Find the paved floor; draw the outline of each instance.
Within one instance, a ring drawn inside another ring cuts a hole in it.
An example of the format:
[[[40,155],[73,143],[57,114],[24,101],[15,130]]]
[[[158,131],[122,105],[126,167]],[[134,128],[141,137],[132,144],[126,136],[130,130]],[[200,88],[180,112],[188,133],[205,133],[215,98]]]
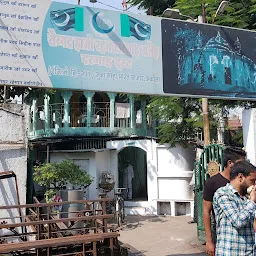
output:
[[[131,216],[127,216],[127,224],[120,233],[121,234],[120,241],[128,244],[133,247],[130,256],[194,256],[205,256],[204,247],[197,239],[196,228],[196,224],[187,224],[192,219],[186,216],[172,217],[168,216],[164,217],[153,217]]]

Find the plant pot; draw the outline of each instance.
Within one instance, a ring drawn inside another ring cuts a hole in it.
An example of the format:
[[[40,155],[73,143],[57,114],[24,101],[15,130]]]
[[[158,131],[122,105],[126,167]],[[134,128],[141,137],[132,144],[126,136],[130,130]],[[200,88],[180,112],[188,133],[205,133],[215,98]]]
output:
[[[63,205],[61,210],[60,217],[61,218],[73,218],[78,217],[79,213],[85,208],[84,205],[85,204],[65,204],[67,205]],[[61,190],[59,191],[59,195],[63,202],[66,201],[70,201],[83,200],[84,198],[84,192],[81,190],[72,190],[66,189],[68,190]],[[82,221],[78,221],[71,227],[76,228],[80,228],[84,227],[84,223]],[[79,232],[75,231],[72,231],[72,233],[76,234]],[[65,224],[69,226],[72,223],[67,223]]]

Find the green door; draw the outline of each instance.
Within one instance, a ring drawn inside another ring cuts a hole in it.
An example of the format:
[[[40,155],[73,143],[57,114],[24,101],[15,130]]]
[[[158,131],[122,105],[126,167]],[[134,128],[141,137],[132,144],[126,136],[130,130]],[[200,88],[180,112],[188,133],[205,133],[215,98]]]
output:
[[[222,158],[224,146],[222,145],[216,144],[212,144],[206,147],[205,147],[202,153],[198,162],[195,162],[195,169],[194,167],[195,175],[195,219],[197,223],[198,239],[203,242],[205,242],[205,233],[204,229],[202,213],[203,195],[204,186],[206,179],[208,179],[209,175],[207,174],[208,164],[209,162],[214,161],[215,161],[221,165],[221,170],[223,170],[223,156]]]

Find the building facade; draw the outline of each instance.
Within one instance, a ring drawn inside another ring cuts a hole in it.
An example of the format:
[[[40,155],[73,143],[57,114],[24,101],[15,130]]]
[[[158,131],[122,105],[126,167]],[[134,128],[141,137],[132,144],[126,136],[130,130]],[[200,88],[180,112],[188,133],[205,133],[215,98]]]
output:
[[[171,200],[179,200],[184,214],[190,214],[190,203],[193,199],[193,192],[189,184],[191,180],[195,153],[193,148],[184,149],[180,146],[171,149],[168,145],[161,145],[157,143],[155,124],[146,113],[146,99],[137,97],[133,95],[119,95],[112,93],[57,91],[52,93],[44,94],[30,95],[27,100],[29,106],[27,113],[29,117],[28,132],[31,158],[43,162],[55,162],[70,158],[93,177],[93,183],[87,188],[85,196],[89,199],[96,199],[101,191],[99,187],[99,180],[102,172],[108,172],[114,175],[116,188],[130,186],[132,192],[126,202],[126,209],[128,214],[158,214],[163,207],[169,203],[169,207],[166,211],[170,214]],[[38,197],[42,191],[40,187],[35,184],[27,187],[31,188],[28,194],[33,195],[33,190]],[[132,174],[127,174],[127,167],[129,163]],[[113,191],[107,195],[113,197]],[[127,184],[129,177],[131,185]]]

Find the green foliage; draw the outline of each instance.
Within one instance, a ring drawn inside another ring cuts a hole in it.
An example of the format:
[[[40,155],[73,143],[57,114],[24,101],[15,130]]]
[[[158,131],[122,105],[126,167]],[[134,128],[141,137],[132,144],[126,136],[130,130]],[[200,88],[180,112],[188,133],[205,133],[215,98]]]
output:
[[[154,17],[155,16],[161,16],[164,10],[169,7],[173,5],[175,2],[175,0],[137,0],[128,0],[127,3],[138,7],[138,9],[145,9],[147,14],[150,14],[150,7],[152,8]]]
[[[167,97],[159,96],[157,97],[152,97],[147,107],[147,110],[153,118],[158,121],[157,127],[158,131],[158,136],[161,143],[169,143],[173,147],[177,143],[187,146],[188,142],[197,140],[197,135],[202,132],[203,128],[202,105],[202,100],[193,98]],[[211,139],[217,140],[216,133],[220,115],[226,118],[229,114],[230,110],[239,107],[249,108],[255,106],[255,102],[223,100],[210,99],[209,102],[209,115],[211,135]]]
[[[230,0],[228,5],[222,15],[218,15],[215,20],[215,24],[218,25],[233,27],[251,29],[255,29],[256,27],[254,14],[256,9],[256,4],[255,0]],[[179,9],[182,14],[188,15],[194,17],[192,18],[197,18],[197,16],[202,15],[202,0],[176,0],[174,7],[175,8]],[[206,6],[206,18],[208,23],[212,23],[215,14],[222,0],[207,0],[203,2],[205,2]]]
[[[199,130],[203,125],[203,120],[200,114],[202,110],[200,100],[196,99],[187,98],[171,97],[153,97],[147,107],[147,110],[155,120],[158,120],[158,136],[160,139],[161,143],[170,143],[171,146],[175,146],[177,142],[186,147],[188,138],[194,138]]]
[[[34,180],[40,185],[45,186],[47,190],[46,197],[51,198],[52,195],[56,194],[57,191],[63,189],[68,185],[78,186],[85,187],[89,186],[93,180],[91,176],[89,175],[71,160],[64,160],[61,162],[49,163],[45,163],[39,166],[34,168],[35,169],[34,176]]]
[[[251,29],[256,30],[256,0],[230,0],[228,5],[225,10],[223,14],[218,16],[215,21],[215,25],[220,25],[241,28]],[[156,1],[152,0],[130,0],[127,2],[134,6],[138,6],[139,9],[145,9],[147,14],[149,14],[151,6],[153,10],[153,15],[157,16],[161,16],[165,9],[172,8],[179,9],[182,14],[192,17],[195,19],[200,15],[202,15],[202,0],[160,0]],[[208,23],[212,23],[216,11],[222,0],[205,0],[206,8],[206,18]]]

